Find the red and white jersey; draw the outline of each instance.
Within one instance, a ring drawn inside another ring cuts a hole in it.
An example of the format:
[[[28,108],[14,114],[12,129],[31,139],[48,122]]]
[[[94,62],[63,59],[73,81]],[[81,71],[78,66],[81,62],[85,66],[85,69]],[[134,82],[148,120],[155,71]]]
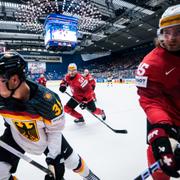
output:
[[[41,77],[38,79],[38,83],[46,87],[46,83],[47,81],[45,77]]]
[[[92,94],[92,88],[90,84],[87,79],[86,79],[79,73],[78,73],[73,77],[69,76],[69,75],[68,73],[62,81],[60,85],[64,84],[70,87],[72,93],[74,98],[78,101],[81,102],[88,102],[92,100],[93,99]]]
[[[138,89],[138,93],[140,97],[139,101],[147,116],[147,117],[151,124],[162,123],[167,123],[176,125],[180,127],[180,58],[179,54],[170,53],[166,50],[162,48],[156,48],[147,55],[145,57],[138,67],[136,74],[136,84]]]
[[[96,82],[92,75],[89,73],[85,76],[84,75],[85,79],[87,79],[91,86],[91,87],[95,87],[96,86]]]

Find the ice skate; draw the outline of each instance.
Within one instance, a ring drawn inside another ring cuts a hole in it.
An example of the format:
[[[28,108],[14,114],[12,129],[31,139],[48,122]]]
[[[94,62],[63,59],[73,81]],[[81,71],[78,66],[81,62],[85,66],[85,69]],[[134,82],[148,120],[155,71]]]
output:
[[[104,110],[102,110],[102,112],[101,116],[103,120],[106,120],[106,116]]]
[[[76,119],[74,121],[76,124],[81,125],[85,124],[85,121],[83,117],[82,118]]]
[[[96,175],[91,172],[93,171],[90,171],[88,176],[83,178],[83,180],[100,180]]]

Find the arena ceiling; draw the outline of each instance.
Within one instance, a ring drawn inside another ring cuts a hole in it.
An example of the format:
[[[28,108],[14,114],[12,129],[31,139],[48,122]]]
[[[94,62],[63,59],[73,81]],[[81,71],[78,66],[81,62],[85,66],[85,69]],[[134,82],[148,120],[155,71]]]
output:
[[[78,46],[72,53],[85,53],[106,52],[108,51],[115,52],[152,41],[156,35],[159,19],[162,13],[168,6],[178,4],[178,0],[123,0],[125,1],[117,0],[32,0],[28,1],[24,0],[2,0],[0,3],[0,42],[1,46],[6,45],[9,49],[39,51],[44,50],[43,24],[46,17],[49,13],[55,12],[67,15],[75,15],[79,17],[81,21],[79,27]]]

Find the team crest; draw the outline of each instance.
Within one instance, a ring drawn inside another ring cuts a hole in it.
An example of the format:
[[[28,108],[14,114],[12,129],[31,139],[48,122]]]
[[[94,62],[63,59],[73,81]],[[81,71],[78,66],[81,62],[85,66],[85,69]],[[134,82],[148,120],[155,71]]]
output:
[[[17,129],[20,133],[22,135],[28,139],[35,142],[39,140],[39,135],[37,129],[37,125],[35,120],[33,121],[34,120],[29,121],[25,121],[25,122],[17,120],[13,120],[13,122]]]
[[[43,97],[44,97],[45,100],[50,101],[52,98],[52,94],[48,92],[46,92]]]

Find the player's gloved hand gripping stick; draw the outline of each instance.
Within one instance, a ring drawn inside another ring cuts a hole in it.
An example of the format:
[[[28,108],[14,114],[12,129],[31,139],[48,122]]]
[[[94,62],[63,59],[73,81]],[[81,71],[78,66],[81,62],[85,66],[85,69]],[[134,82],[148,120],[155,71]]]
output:
[[[53,176],[52,172],[47,168],[38,163],[30,158],[24,154],[18,151],[4,142],[0,140],[0,146],[2,147],[16,156],[24,160],[33,165],[39,169],[47,174],[48,174],[49,177],[53,177],[51,178],[54,179]],[[63,178],[62,180],[64,180]]]
[[[159,160],[154,163],[143,172],[138,176],[133,180],[144,180],[146,179],[159,169],[161,169],[164,165],[164,163],[161,159]],[[177,144],[177,145],[174,152],[176,161],[178,164],[179,169],[180,167],[179,167],[180,165],[180,144]]]

